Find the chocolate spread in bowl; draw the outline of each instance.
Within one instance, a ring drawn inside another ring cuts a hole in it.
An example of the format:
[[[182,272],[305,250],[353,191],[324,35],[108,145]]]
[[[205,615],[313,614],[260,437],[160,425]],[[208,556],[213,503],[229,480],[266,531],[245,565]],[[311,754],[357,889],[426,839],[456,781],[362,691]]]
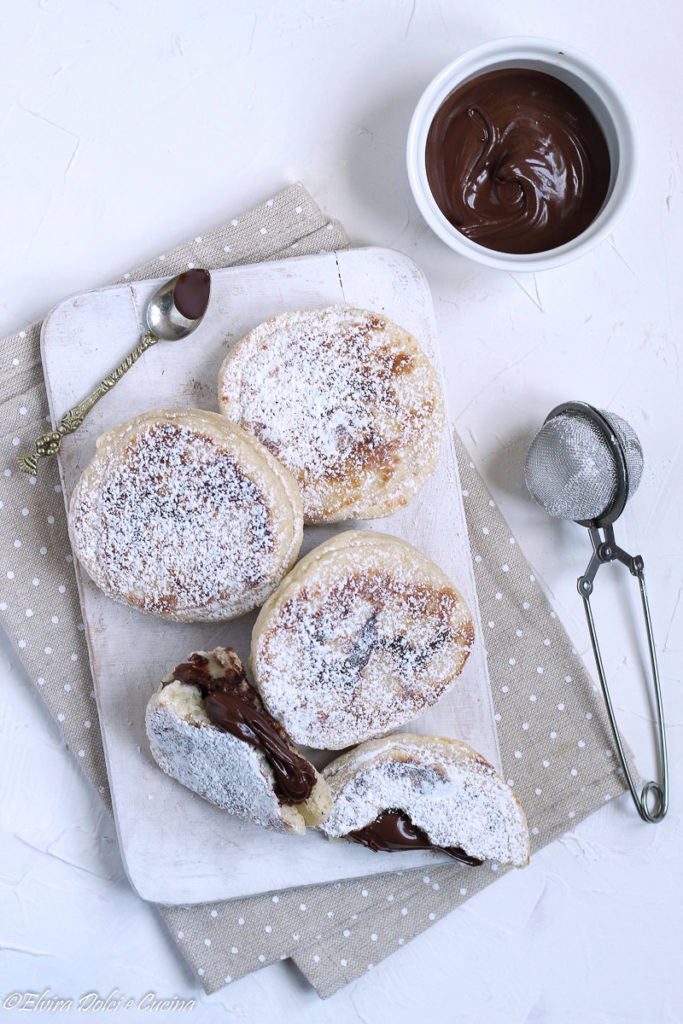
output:
[[[510,254],[539,253],[556,248],[581,234],[597,216],[607,195],[610,181],[610,159],[606,140],[598,121],[583,99],[561,80],[538,70],[506,68],[485,72],[455,89],[442,103],[430,127],[424,154],[430,190],[443,214],[462,234],[486,248]]]
[[[459,847],[441,847],[432,843],[425,832],[413,824],[408,815],[401,811],[392,809],[385,811],[373,822],[361,829],[350,832],[347,837],[377,852],[394,852],[407,850],[432,849],[447,853],[451,857],[466,864],[474,866],[483,863],[482,860],[472,857]]]
[[[249,743],[266,755],[275,775],[275,790],[286,804],[297,804],[309,798],[316,780],[313,767],[289,746],[284,729],[263,709],[259,696],[249,683],[244,671],[226,669],[225,675],[216,677],[209,670],[209,658],[194,652],[186,663],[182,663],[173,670],[172,677],[164,681],[164,686],[174,681],[197,687],[203,696],[208,717],[214,725]]]

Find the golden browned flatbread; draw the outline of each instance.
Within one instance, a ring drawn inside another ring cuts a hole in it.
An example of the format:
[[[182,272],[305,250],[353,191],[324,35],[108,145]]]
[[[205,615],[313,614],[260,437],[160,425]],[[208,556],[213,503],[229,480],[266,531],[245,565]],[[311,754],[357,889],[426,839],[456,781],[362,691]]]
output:
[[[444,418],[441,390],[435,372],[414,337],[379,313],[339,306],[280,314],[256,327],[230,351],[219,373],[219,407],[221,412],[260,440],[290,471],[301,488],[305,522],[311,523],[386,516],[408,503],[428,479],[439,457]]]
[[[262,608],[252,634],[251,662],[255,683],[269,711],[280,720],[296,743],[333,751],[387,732],[409,721],[436,702],[457,677],[469,655],[474,635],[469,608],[449,578],[428,558],[405,541],[372,531],[347,531],[316,547],[293,569]]]
[[[147,412],[99,437],[96,452],[72,493],[69,511],[69,530],[74,552],[95,583],[110,596],[143,611],[175,620],[217,620],[235,617],[262,604],[295,560],[302,540],[301,498],[292,476],[262,445],[220,414],[191,409]]]

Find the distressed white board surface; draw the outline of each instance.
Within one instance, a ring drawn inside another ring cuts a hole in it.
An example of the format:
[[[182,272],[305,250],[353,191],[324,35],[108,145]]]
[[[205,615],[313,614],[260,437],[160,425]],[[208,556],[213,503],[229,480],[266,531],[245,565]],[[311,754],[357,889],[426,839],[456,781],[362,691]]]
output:
[[[149,754],[144,727],[144,706],[164,674],[193,650],[232,645],[247,663],[255,613],[224,623],[173,623],[145,615],[109,600],[76,565],[119,840],[129,879],[142,898],[166,904],[199,903],[425,865],[446,860],[445,855],[422,852],[378,856],[356,844],[328,841],[311,831],[304,837],[275,834],[231,816],[201,799],[161,772]],[[216,410],[216,375],[228,349],[258,323],[285,310],[343,303],[380,312],[415,334],[441,376],[431,296],[423,274],[406,256],[386,249],[368,248],[213,271],[211,304],[200,330],[183,342],[155,344],[90,413],[81,429],[64,439],[59,463],[66,502],[92,456],[98,434],[146,410],[192,406]],[[353,527],[379,530],[409,540],[437,562],[459,587],[473,612],[476,641],[461,678],[435,707],[404,729],[466,740],[500,769],[500,757],[455,454],[449,436],[444,436],[440,463],[421,493],[407,508],[385,519],[305,528],[301,556],[334,533]],[[160,283],[155,280],[101,289],[65,300],[53,310],[43,324],[42,352],[53,424],[132,349],[140,335],[145,304]],[[317,755],[318,765],[337,755]]]

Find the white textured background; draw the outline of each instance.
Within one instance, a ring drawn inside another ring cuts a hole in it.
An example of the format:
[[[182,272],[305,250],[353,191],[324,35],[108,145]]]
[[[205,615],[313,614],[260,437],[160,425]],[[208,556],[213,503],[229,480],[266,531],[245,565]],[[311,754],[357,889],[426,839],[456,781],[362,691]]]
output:
[[[74,999],[91,990],[139,997],[148,991],[202,1001],[189,1019],[238,1022],[418,1020],[544,1024],[683,1021],[680,725],[682,720],[683,608],[681,342],[682,210],[680,6],[670,0],[641,5],[610,0],[574,0],[573,4],[364,0],[325,0],[236,3],[224,0],[3,0],[0,46],[0,333],[37,318],[64,295],[105,282],[135,263],[260,200],[291,180],[301,179],[329,214],[342,219],[354,242],[392,246],[409,254],[425,271],[433,288],[452,413],[466,443],[581,652],[590,655],[575,579],[586,565],[590,546],[581,528],[552,522],[531,504],[522,485],[523,454],[531,434],[554,404],[575,397],[609,408],[630,420],[642,439],[647,462],[643,483],[617,530],[618,539],[644,554],[664,685],[673,782],[672,810],[660,826],[642,825],[625,796],[536,857],[529,869],[507,876],[324,1004],[287,964],[270,968],[205,998],[152,912],[131,893],[120,865],[114,832],[7,644],[0,637],[0,990],[43,990]],[[439,69],[470,46],[512,33],[547,35],[586,51],[623,84],[642,133],[641,178],[634,202],[612,239],[578,263],[535,278],[489,272],[458,259],[429,233],[411,200],[404,168],[404,142],[410,115],[422,88]],[[644,773],[652,771],[650,710],[642,692],[638,653],[624,636],[628,573],[617,590],[601,571],[600,625],[616,706]]]

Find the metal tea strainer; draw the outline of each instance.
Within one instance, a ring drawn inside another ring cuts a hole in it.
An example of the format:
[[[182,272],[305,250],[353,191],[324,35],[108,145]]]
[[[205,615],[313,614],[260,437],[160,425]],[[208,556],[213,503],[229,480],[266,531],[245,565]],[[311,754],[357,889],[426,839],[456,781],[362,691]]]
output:
[[[525,469],[526,484],[534,500],[553,517],[573,520],[588,529],[594,551],[586,571],[576,582],[583,601],[599,678],[618,752],[631,794],[641,817],[648,822],[659,822],[668,810],[668,761],[658,666],[644,575],[644,564],[641,555],[631,556],[615,543],[613,525],[640,483],[643,467],[642,447],[633,428],[621,418],[582,402],[567,402],[552,410],[529,447]],[[627,763],[609,692],[590,603],[595,577],[601,564],[616,560],[623,563],[638,580],[647,635],[657,709],[661,782],[649,781],[639,795]]]

